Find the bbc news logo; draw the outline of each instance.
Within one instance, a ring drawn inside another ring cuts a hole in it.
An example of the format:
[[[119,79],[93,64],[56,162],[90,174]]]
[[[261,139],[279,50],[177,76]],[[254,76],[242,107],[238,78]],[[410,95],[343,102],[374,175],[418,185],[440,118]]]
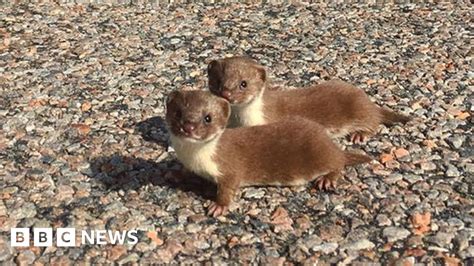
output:
[[[131,245],[138,243],[138,234],[137,230],[123,231],[101,230],[81,230],[81,245],[93,245],[118,244],[122,245],[126,243]],[[29,228],[11,228],[11,247],[25,247],[30,246],[31,237],[33,241],[33,246],[42,247],[46,247],[53,246],[53,228],[33,228],[32,237]],[[56,246],[61,247],[76,247],[76,228],[56,228]]]

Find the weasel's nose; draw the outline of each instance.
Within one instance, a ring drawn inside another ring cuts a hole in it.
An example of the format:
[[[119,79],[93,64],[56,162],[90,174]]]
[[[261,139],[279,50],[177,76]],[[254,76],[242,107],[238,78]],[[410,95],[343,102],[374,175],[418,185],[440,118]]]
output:
[[[195,128],[195,126],[191,123],[185,123],[183,127],[183,129],[187,134],[188,132],[188,134],[193,132]]]
[[[231,92],[228,90],[224,90],[221,92],[221,96],[226,99],[229,100],[230,96],[231,96]]]

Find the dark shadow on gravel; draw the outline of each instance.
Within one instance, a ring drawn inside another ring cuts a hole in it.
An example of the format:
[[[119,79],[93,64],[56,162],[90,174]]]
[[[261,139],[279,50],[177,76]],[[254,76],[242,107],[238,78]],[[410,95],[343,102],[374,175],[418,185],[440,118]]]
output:
[[[182,171],[182,166],[175,160],[164,160],[157,162],[136,157],[113,155],[113,156],[93,158],[90,162],[90,167],[88,175],[97,180],[102,184],[104,190],[124,191],[137,190],[144,186],[149,185],[167,187],[173,189],[178,189],[187,192],[191,192],[205,199],[214,199],[216,194],[216,185],[193,174]]]
[[[139,133],[145,141],[156,143],[161,146],[165,148],[169,145],[167,141],[168,137],[165,120],[161,117],[156,117],[152,117],[147,119],[140,122],[135,125],[135,131]]]

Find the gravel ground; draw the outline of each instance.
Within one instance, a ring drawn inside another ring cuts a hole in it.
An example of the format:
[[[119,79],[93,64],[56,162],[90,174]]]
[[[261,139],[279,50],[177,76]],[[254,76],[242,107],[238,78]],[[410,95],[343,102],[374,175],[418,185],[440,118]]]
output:
[[[224,4],[215,6],[195,4],[147,7],[128,5],[68,5],[40,4],[0,6],[0,262],[35,264],[86,262],[96,263],[199,262],[242,262],[275,264],[380,262],[410,265],[417,263],[473,264],[474,251],[474,222],[472,136],[473,87],[472,28],[468,25],[473,15],[472,4],[461,4],[384,6],[352,5],[262,5]],[[251,55],[267,66],[274,82],[288,86],[303,86],[338,77],[362,88],[378,103],[416,118],[407,125],[380,129],[379,134],[360,147],[341,140],[344,146],[363,149],[377,159],[371,164],[348,169],[336,193],[317,193],[309,187],[293,188],[244,188],[230,215],[217,219],[207,217],[204,212],[216,188],[198,179],[177,179],[173,173],[181,167],[167,150],[167,135],[162,118],[164,114],[163,101],[167,92],[185,87],[206,88],[206,66],[211,59],[240,54]],[[9,247],[11,227],[74,227],[78,229],[141,229],[137,245],[87,245],[70,248]]]

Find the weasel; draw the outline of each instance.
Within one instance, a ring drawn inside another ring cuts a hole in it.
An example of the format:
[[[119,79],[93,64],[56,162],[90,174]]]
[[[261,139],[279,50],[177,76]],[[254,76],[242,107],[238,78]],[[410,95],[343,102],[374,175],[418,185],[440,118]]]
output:
[[[289,186],[303,185],[316,179],[316,188],[327,190],[334,187],[344,167],[370,161],[370,157],[361,154],[343,151],[333,143],[322,126],[315,122],[302,118],[296,117],[290,120],[282,121],[260,126],[233,128],[226,128],[231,111],[229,102],[206,91],[174,91],[168,95],[166,106],[166,120],[170,135],[171,144],[175,150],[178,159],[186,169],[217,184],[217,194],[216,201],[209,206],[208,213],[215,217],[227,212],[228,207],[239,187],[266,185]]]
[[[391,125],[398,122],[405,123],[411,119],[409,117],[396,113],[388,109],[379,107],[370,100],[364,91],[346,82],[335,80],[301,89],[291,90],[269,90],[266,71],[262,66],[252,59],[245,57],[233,57],[229,58],[211,61],[208,66],[209,89],[214,94],[228,100],[232,107],[232,117],[229,127],[260,125],[275,122],[288,117],[300,116],[319,123],[325,127],[332,136],[339,137],[351,134],[351,140],[356,143],[364,141],[366,137],[374,134],[380,124]]]

